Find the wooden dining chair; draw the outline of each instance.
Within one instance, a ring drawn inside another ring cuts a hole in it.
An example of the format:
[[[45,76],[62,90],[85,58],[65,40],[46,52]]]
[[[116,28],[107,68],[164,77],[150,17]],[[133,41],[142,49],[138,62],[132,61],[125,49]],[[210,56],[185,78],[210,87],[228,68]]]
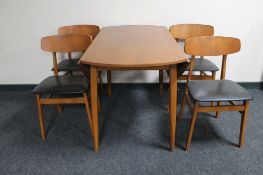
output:
[[[70,34],[83,35],[88,35],[91,39],[93,41],[97,35],[100,31],[100,30],[99,26],[95,25],[72,25],[68,26],[65,26],[59,27],[58,32],[59,35],[66,35]],[[58,63],[57,68],[58,68],[58,72],[62,72],[61,71],[69,73],[78,72],[80,71],[80,68],[78,64],[79,60],[79,58],[72,58],[72,54],[70,53],[68,53],[68,59],[63,59],[62,61]],[[103,90],[103,86],[101,74],[101,71],[98,72],[98,77],[101,89],[102,90]],[[54,67],[52,70],[54,71]]]
[[[234,82],[230,80],[225,80],[225,76],[227,55],[235,53],[240,50],[240,40],[236,38],[214,36],[206,36],[202,37],[198,37],[186,40],[185,47],[185,53],[191,55],[192,55],[190,65],[188,77],[185,91],[181,107],[181,111],[179,115],[182,115],[186,101],[192,114],[192,117],[189,131],[186,146],[186,150],[189,150],[190,145],[197,116],[198,112],[209,112],[232,111],[237,111],[241,113],[241,120],[239,142],[239,147],[242,147],[244,144],[247,116],[249,107],[249,101],[253,99],[246,90],[241,86]],[[192,80],[193,69],[195,65],[196,61],[196,56],[222,56],[221,80]],[[218,102],[217,106],[206,105],[202,102]]]
[[[177,42],[180,41],[184,41],[187,39],[195,37],[204,36],[212,36],[214,33],[214,27],[209,25],[197,24],[178,24],[176,25],[172,25],[169,30],[170,32]],[[199,57],[201,58],[196,58],[195,65],[195,66],[192,71],[199,72],[199,75],[192,75],[193,77],[191,78],[196,79],[208,80],[215,79],[216,73],[219,69],[218,68],[214,63],[209,60],[204,58],[205,57]],[[163,93],[163,70],[159,70],[159,77],[160,91],[160,95],[164,94]],[[182,74],[178,79],[181,80],[187,80],[187,75]],[[182,70],[184,70],[189,71],[189,67],[185,64],[182,64]],[[168,77],[169,75],[169,71],[167,71]],[[210,75],[206,73],[210,71]],[[181,72],[182,73],[185,71]]]
[[[43,107],[45,105],[50,105],[73,104],[84,104],[86,108],[87,115],[89,124],[92,132],[92,121],[89,104],[88,98],[88,94],[89,86],[88,79],[81,75],[73,75],[69,74],[63,75],[58,75],[57,66],[57,53],[62,53],[83,52],[88,48],[92,41],[90,37],[86,35],[55,35],[51,36],[48,36],[41,39],[41,46],[42,50],[52,53],[55,73],[55,75],[49,77],[44,80],[34,88],[33,92],[36,96],[37,101],[38,113],[42,140],[45,141],[46,137],[45,120],[44,122]]]

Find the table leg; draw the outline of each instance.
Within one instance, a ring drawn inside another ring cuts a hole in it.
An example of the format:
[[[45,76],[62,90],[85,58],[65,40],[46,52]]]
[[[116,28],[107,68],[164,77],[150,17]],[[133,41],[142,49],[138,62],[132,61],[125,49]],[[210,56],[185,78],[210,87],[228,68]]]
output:
[[[177,65],[172,65],[170,71],[170,96],[169,100],[170,102],[169,106],[170,116],[170,149],[172,152],[175,146],[176,128],[176,120],[177,96]]]
[[[90,70],[90,74],[91,98],[91,110],[92,114],[93,128],[93,143],[94,151],[97,152],[99,151],[99,137],[98,120],[98,89],[97,74],[97,70],[95,66],[91,66]]]

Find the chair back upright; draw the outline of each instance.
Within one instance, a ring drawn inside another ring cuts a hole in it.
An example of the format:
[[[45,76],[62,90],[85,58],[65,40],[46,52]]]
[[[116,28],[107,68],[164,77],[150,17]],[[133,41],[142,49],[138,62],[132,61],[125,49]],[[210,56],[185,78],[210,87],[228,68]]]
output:
[[[43,37],[41,40],[41,49],[48,52],[52,52],[53,56],[53,60],[54,72],[55,76],[58,76],[58,67],[56,54],[57,52],[62,53],[82,52],[84,52],[90,45],[92,41],[90,37],[87,35],[55,35],[51,36]]]
[[[215,36],[202,36],[204,37],[199,37],[193,38],[186,40],[184,49],[186,54],[188,54],[192,56],[190,66],[188,78],[187,82],[191,79],[193,67],[194,67],[195,59],[196,56],[222,56],[221,78],[222,80],[225,79],[226,63],[227,56],[228,54],[232,54],[240,51],[241,45],[240,40],[236,38],[229,37]]]
[[[213,36],[214,34],[214,27],[209,25],[199,24],[178,24],[176,25],[172,25],[169,30],[170,32],[177,41],[180,40],[184,40],[189,39],[194,37],[207,36]]]

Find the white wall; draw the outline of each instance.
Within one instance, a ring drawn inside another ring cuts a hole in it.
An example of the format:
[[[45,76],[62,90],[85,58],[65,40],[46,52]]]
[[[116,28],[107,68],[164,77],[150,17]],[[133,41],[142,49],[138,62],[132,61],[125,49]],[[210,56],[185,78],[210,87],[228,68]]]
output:
[[[41,51],[40,46],[40,38],[46,35],[56,34],[57,29],[59,26],[75,24],[96,24],[102,26],[130,24],[144,24],[163,25],[168,26],[172,24],[183,23],[200,23],[214,25],[216,35],[234,36],[240,38],[242,43],[242,48],[240,53],[228,57],[227,78],[237,81],[244,82],[254,82],[263,81],[263,9],[263,1],[259,0],[220,0],[215,1],[211,0],[159,0],[20,0],[0,0],[0,19],[1,23],[0,32],[0,84],[24,84],[37,83],[47,76],[53,74],[50,70],[52,62],[50,54]],[[158,80],[158,73],[156,72],[145,72],[115,73],[113,77],[113,81],[118,82],[152,82]]]

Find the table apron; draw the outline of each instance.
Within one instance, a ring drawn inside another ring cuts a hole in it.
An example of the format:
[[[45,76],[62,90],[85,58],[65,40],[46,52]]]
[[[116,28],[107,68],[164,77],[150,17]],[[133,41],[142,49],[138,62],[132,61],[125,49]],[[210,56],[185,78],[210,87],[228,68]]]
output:
[[[96,67],[97,70],[169,70],[171,69],[171,65],[165,65],[167,66],[162,66],[146,67],[114,67],[98,66],[93,66]]]

